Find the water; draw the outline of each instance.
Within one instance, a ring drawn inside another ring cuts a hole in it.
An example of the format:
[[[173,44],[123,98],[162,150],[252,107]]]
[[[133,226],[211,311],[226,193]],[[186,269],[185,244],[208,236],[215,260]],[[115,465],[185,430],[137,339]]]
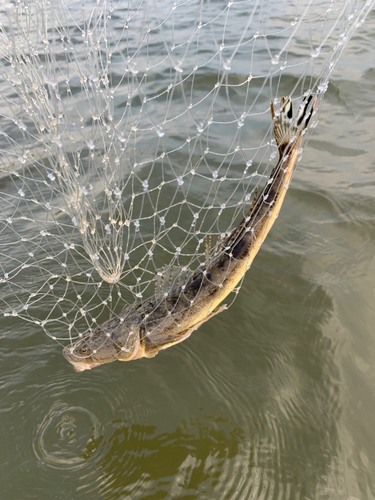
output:
[[[8,318],[2,319],[0,353],[0,427],[1,499],[157,499],[168,498],[197,499],[324,499],[367,500],[375,498],[375,434],[373,422],[375,404],[374,278],[374,248],[375,178],[374,169],[375,51],[373,43],[374,11],[352,39],[332,77],[319,114],[319,123],[304,153],[279,218],[246,277],[237,300],[230,309],[202,326],[189,340],[153,358],[125,364],[117,362],[76,375],[61,355],[61,349],[31,324]]]

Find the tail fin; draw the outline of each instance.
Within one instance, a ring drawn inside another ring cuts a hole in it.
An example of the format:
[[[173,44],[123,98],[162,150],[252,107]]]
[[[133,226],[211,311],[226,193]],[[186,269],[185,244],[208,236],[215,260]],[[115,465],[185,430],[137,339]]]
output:
[[[277,145],[281,153],[285,150],[286,146],[290,143],[291,139],[301,133],[307,127],[312,115],[317,99],[316,97],[312,103],[313,98],[313,94],[310,94],[303,99],[295,122],[293,125],[293,115],[292,102],[290,97],[282,97],[281,99],[279,112],[275,110],[272,100],[270,106],[271,114],[274,124],[274,134]]]

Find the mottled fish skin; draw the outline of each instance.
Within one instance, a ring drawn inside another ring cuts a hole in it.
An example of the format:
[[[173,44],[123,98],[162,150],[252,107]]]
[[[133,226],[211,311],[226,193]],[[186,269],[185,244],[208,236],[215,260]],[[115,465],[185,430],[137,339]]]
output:
[[[155,356],[158,352],[184,340],[203,323],[226,308],[225,305],[218,307],[227,296],[238,284],[250,266],[278,215],[288,187],[299,150],[316,102],[310,93],[302,102],[294,126],[292,124],[292,103],[290,97],[281,99],[279,111],[271,101],[271,113],[275,138],[279,151],[279,161],[271,173],[269,181],[253,204],[248,214],[225,241],[217,255],[190,275],[183,285],[173,288],[165,298],[154,297],[128,307],[116,317],[108,320],[91,331],[86,332],[80,340],[64,348],[63,353],[65,357],[73,366],[76,371],[82,371],[117,360],[126,361]]]

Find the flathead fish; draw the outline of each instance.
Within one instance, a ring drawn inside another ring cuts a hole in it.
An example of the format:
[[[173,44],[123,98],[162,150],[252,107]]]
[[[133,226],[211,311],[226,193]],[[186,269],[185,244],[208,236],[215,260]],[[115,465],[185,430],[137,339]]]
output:
[[[88,331],[79,340],[63,349],[63,354],[77,372],[115,361],[129,361],[143,357],[152,358],[160,351],[183,341],[205,322],[226,308],[221,303],[238,284],[248,269],[277,217],[285,197],[299,150],[316,102],[311,94],[302,101],[297,118],[293,120],[291,97],[283,97],[277,110],[272,101],[270,106],[274,133],[279,152],[279,160],[262,192],[254,199],[248,214],[222,244],[220,250],[205,265],[200,267],[188,277],[183,285],[176,286],[169,291],[166,297],[153,297],[125,308],[119,315]]]

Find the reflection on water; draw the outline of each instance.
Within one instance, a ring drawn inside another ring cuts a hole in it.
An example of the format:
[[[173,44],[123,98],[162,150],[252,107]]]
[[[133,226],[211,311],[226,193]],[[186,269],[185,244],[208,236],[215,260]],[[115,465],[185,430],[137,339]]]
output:
[[[316,289],[301,279],[298,293],[285,291],[285,304],[290,304],[282,324],[289,324],[295,307],[302,311],[305,320],[291,332],[285,328],[275,329],[268,335],[258,327],[259,337],[252,335],[253,349],[237,353],[233,363],[223,364],[226,357],[219,355],[223,348],[227,354],[234,354],[233,341],[223,339],[210,355],[218,360],[216,365],[192,356],[189,362],[190,374],[196,373],[195,387],[199,384],[199,379],[205,383],[206,398],[222,403],[223,409],[197,419],[181,421],[173,431],[161,432],[153,425],[141,425],[118,421],[107,427],[106,446],[98,463],[100,487],[106,498],[147,498],[158,492],[165,491],[165,497],[204,498],[315,498],[317,494],[342,493],[339,457],[340,452],[336,427],[339,414],[338,371],[333,360],[335,352],[334,345],[322,335],[321,328],[331,319],[332,303],[322,289]],[[266,312],[258,319],[266,321]],[[86,489],[94,491],[91,483]],[[207,336],[213,336],[214,332],[207,332]],[[211,373],[207,379],[208,366]],[[232,412],[232,417],[223,417]]]
[[[25,479],[33,485],[36,477],[46,499],[57,481],[74,498],[184,498],[195,499],[292,498],[338,498],[343,489],[341,455],[337,426],[340,415],[339,391],[340,377],[335,361],[337,345],[324,334],[334,318],[334,304],[323,288],[303,278],[299,269],[304,259],[291,255],[282,258],[265,251],[238,299],[234,315],[229,314],[207,326],[186,344],[164,353],[150,362],[109,365],[100,370],[78,375],[65,369],[64,362],[50,350],[40,351],[35,345],[33,351],[35,388],[32,392],[26,382],[30,369],[25,370],[23,362],[30,354],[30,346],[23,346],[13,338],[17,354],[9,364],[9,371],[4,380],[9,390],[4,402],[11,416],[21,415],[32,433],[33,447],[23,445],[23,460],[32,471],[34,479]],[[6,460],[9,492],[7,498],[11,498],[16,472]],[[43,371],[37,368],[46,365],[56,372],[46,381],[42,381]],[[235,320],[242,327],[231,332],[231,323]],[[16,439],[18,447],[26,440],[23,434]],[[286,277],[283,268],[294,270]],[[247,308],[250,296],[252,308]],[[25,398],[24,405],[16,403]]]
[[[77,469],[84,465],[85,461],[88,460],[97,447],[97,442],[100,434],[99,423],[95,415],[83,407],[70,407],[62,402],[57,401],[37,429],[37,436],[33,444],[35,453],[40,461],[52,467],[60,468]]]

